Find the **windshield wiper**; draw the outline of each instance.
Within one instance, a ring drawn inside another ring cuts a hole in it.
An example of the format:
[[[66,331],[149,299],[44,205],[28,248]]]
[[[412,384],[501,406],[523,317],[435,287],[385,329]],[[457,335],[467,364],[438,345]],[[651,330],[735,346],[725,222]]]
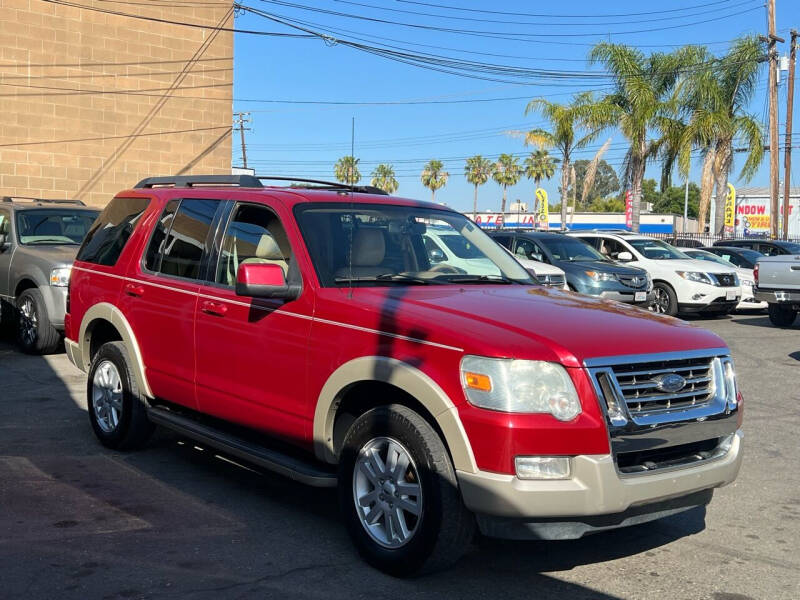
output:
[[[481,284],[485,283],[494,284],[510,284],[523,283],[519,281],[514,280],[502,275],[487,275],[455,274],[440,277],[450,283],[476,283]]]
[[[337,277],[334,279],[335,283],[361,283],[365,282],[386,283],[412,284],[425,285],[437,283],[433,280],[408,275],[388,274],[389,273],[376,276],[364,276],[342,277]]]

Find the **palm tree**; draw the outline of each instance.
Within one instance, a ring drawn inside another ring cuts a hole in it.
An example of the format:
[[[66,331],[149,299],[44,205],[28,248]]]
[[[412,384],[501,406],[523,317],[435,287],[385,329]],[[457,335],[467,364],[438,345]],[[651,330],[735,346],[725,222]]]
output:
[[[590,64],[600,63],[605,67],[614,81],[615,90],[602,98],[588,121],[593,126],[617,126],[630,145],[623,164],[623,181],[630,184],[632,200],[632,231],[639,231],[642,184],[647,163],[658,152],[658,146],[648,139],[649,132],[656,124],[658,117],[670,111],[669,96],[686,59],[685,48],[669,54],[659,52],[646,55],[639,50],[622,44],[602,42],[594,46],[589,55]]]
[[[503,192],[501,207],[501,214],[505,213],[507,193],[507,188],[517,184],[522,175],[522,170],[518,158],[510,154],[504,153],[499,156],[494,166],[492,177],[496,183],[502,186]]]
[[[494,170],[494,164],[490,160],[479,155],[475,155],[466,159],[465,172],[465,176],[468,182],[474,185],[473,220],[476,218],[478,198],[478,187],[486,183],[491,176]]]
[[[339,182],[349,185],[354,185],[360,181],[361,175],[358,169],[359,159],[349,155],[339,158],[334,167],[334,175]]]
[[[549,121],[550,130],[534,129],[526,133],[525,138],[526,144],[537,146],[541,149],[551,147],[557,149],[561,156],[561,224],[564,229],[566,222],[566,212],[568,201],[569,177],[572,156],[574,152],[585,147],[599,135],[601,126],[586,126],[588,121],[594,117],[597,109],[592,95],[589,91],[575,95],[569,104],[557,104],[542,98],[533,99],[526,107],[526,114],[536,112]],[[581,135],[583,129],[586,133]]]
[[[379,164],[374,170],[371,175],[371,185],[380,189],[391,195],[398,190],[399,184],[395,176],[394,170],[392,166],[387,164]]]
[[[540,183],[543,179],[548,180],[554,176],[556,160],[546,150],[538,149],[525,158],[523,166],[525,176],[529,179],[534,179],[535,188],[538,188]]]
[[[444,166],[441,160],[432,159],[425,165],[421,174],[421,181],[424,186],[431,190],[432,194],[432,201],[435,202],[435,194],[437,190],[445,186],[449,177],[449,173],[444,170]]]
[[[735,139],[741,138],[749,150],[738,178],[748,181],[753,177],[763,158],[764,139],[761,127],[756,117],[745,110],[752,99],[757,84],[759,63],[763,53],[761,45],[756,37],[744,37],[734,42],[727,54],[716,60],[706,52],[701,55],[704,67],[693,72],[684,97],[690,113],[684,136],[684,151],[681,158],[688,171],[689,153],[691,145],[698,146],[704,155],[701,184],[701,193],[698,220],[699,230],[704,231],[706,218],[714,186],[716,189],[716,222],[711,225],[716,234],[724,233],[724,208],[728,187],[728,179],[733,167],[733,144]]]

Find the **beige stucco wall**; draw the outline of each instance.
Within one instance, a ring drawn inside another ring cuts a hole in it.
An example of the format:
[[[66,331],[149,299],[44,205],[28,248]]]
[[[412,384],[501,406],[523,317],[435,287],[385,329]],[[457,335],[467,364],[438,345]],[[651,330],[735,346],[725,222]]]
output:
[[[46,3],[40,0],[0,0],[0,195],[79,198],[92,205],[104,206],[118,190],[132,186],[142,177],[183,173],[230,173],[232,112],[233,34],[213,27],[233,27],[232,2],[223,1],[198,3],[112,3],[93,0],[69,0],[84,6],[171,21],[198,23],[207,29],[145,20]]]

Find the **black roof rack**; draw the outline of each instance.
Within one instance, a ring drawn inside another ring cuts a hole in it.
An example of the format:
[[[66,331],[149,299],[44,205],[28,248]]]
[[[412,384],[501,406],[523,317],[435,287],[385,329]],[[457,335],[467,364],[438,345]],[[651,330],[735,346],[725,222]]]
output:
[[[194,176],[174,176],[152,177],[146,178],[138,182],[134,187],[134,189],[161,187],[189,188],[197,186],[211,186],[215,185],[232,186],[259,188],[263,187],[260,181],[256,177],[249,175],[198,175]]]
[[[11,203],[17,200],[24,200],[36,203],[61,204],[76,204],[82,206],[86,206],[85,203],[80,200],[74,199],[55,199],[19,196],[2,196],[2,202],[7,203]]]
[[[135,185],[134,189],[162,187],[189,188],[197,186],[234,186],[252,188],[260,188],[264,187],[260,180],[270,180],[314,184],[314,187],[321,189],[331,189],[347,191],[351,189],[355,192],[373,194],[388,195],[385,191],[373,186],[350,186],[344,183],[285,176],[222,175],[199,175],[195,176],[177,176],[151,177],[143,179]]]
[[[357,185],[351,186],[347,184],[339,182],[333,182],[322,180],[304,178],[300,178],[284,176],[255,176],[260,180],[265,180],[284,181],[315,184],[315,187],[326,189],[334,189],[347,191],[352,189],[354,192],[361,193],[384,195],[389,195],[386,191],[374,186],[363,186]],[[298,188],[303,186],[294,186]]]

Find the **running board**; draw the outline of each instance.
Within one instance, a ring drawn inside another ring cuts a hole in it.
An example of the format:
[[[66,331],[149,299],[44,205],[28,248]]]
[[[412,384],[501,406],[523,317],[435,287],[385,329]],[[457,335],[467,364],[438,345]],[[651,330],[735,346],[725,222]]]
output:
[[[205,425],[194,420],[159,407],[148,407],[148,417],[154,423],[182,434],[190,438],[274,472],[304,484],[316,487],[334,487],[338,484],[336,474],[309,462],[253,443],[215,428]]]

